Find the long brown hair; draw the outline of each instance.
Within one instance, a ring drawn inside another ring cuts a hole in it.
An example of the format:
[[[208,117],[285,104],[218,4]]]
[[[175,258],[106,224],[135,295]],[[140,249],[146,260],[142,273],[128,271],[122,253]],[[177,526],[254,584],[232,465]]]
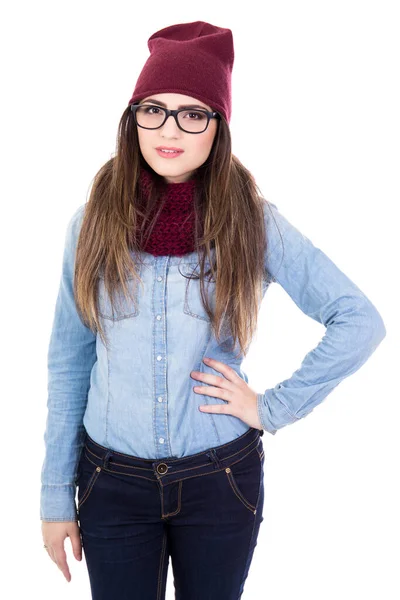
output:
[[[262,196],[252,175],[232,153],[229,125],[222,116],[208,158],[196,171],[194,175],[198,181],[195,198],[195,242],[199,257],[201,298],[218,343],[223,332],[233,337],[233,346],[239,341],[240,351],[245,354],[256,330],[259,305],[262,298],[262,287],[266,279],[264,262],[267,242],[265,228],[263,203],[267,202]],[[135,263],[140,260],[140,251],[162,209],[159,193],[163,186],[164,178],[151,169],[141,154],[136,125],[129,105],[122,115],[118,129],[116,154],[102,166],[95,176],[89,199],[86,204],[76,250],[74,282],[75,301],[82,320],[94,332],[98,331],[105,345],[107,340],[98,312],[98,281],[101,276],[114,308],[115,304],[114,293],[118,288],[135,303],[126,283],[127,276],[134,279],[136,285],[143,284]],[[152,172],[154,183],[147,201],[143,202],[138,185],[141,165]],[[210,275],[215,283],[215,310],[213,314],[204,289],[204,278]],[[213,261],[210,252],[212,248],[215,253]],[[139,218],[143,218],[142,225],[138,226]],[[151,212],[155,218],[149,219]]]

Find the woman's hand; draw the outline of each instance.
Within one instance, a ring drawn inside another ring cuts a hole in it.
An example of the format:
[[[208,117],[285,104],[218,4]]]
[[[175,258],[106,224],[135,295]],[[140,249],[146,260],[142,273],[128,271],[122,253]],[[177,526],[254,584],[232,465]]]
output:
[[[70,536],[74,556],[79,562],[82,558],[82,548],[79,525],[76,521],[52,522],[48,522],[42,521],[42,535],[44,544],[48,545],[46,549],[50,557],[57,565],[64,575],[67,581],[71,582],[71,575],[68,567],[64,545],[64,539]]]
[[[225,414],[229,414],[239,418],[250,426],[261,430],[263,428],[258,416],[257,405],[257,393],[229,366],[217,360],[204,358],[202,362],[223,374],[223,377],[207,373],[201,373],[197,371],[191,371],[192,378],[212,385],[201,387],[197,386],[193,388],[194,392],[224,400],[228,404],[217,404],[203,405],[199,407],[202,412]]]

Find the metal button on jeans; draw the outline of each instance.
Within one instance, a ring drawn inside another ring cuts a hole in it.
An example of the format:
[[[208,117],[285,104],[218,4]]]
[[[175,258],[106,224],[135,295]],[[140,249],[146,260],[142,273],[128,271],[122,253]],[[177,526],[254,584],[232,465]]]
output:
[[[164,474],[166,473],[168,469],[168,465],[167,465],[164,463],[159,463],[161,464],[157,465],[157,472],[160,474]]]

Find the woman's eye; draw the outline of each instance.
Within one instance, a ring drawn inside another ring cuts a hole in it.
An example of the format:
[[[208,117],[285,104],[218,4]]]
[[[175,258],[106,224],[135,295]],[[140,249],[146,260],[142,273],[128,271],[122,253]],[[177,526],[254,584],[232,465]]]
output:
[[[190,120],[201,120],[205,118],[205,116],[203,113],[199,112],[188,112],[183,114],[185,115],[183,116],[190,116],[190,117],[194,115],[195,118],[190,118]]]

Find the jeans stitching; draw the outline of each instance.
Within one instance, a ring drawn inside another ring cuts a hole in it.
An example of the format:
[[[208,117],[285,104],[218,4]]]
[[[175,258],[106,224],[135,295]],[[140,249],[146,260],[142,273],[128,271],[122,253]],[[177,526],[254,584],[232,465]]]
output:
[[[141,467],[137,466],[125,465],[122,463],[113,462],[113,464],[126,467],[126,468],[137,469],[138,469],[142,471],[147,471],[151,472],[154,470],[150,468]],[[102,457],[98,455],[93,452],[86,446],[85,445],[85,449],[93,456],[100,460],[102,460]]]
[[[90,494],[91,490],[92,492],[93,487],[99,476],[101,471],[101,467],[96,466],[96,468],[94,472],[91,476],[88,483],[86,488],[77,507],[79,510],[82,505],[87,499]]]
[[[171,513],[166,514],[162,513],[162,518],[166,518],[172,516],[174,516],[180,512],[181,508],[181,500],[182,484],[183,486],[182,480],[179,480],[178,499],[178,506],[176,511]]]
[[[235,494],[245,507],[249,509],[253,514],[256,509],[256,507],[254,506],[249,502],[247,500],[239,489],[237,484],[234,478],[232,471],[230,470],[229,472],[225,471],[227,475],[229,483],[230,483],[231,487]]]
[[[240,455],[248,448],[253,444],[257,444],[255,446],[256,449],[260,438],[257,439],[252,441],[244,447],[232,454],[224,458],[220,458],[220,461],[225,461],[235,456]],[[129,469],[136,469],[144,471],[144,470],[153,472],[153,469],[147,469],[143,467],[122,464],[122,463],[113,462],[113,465],[120,466]],[[188,471],[201,468],[210,464],[211,463],[204,463],[195,467],[185,468],[178,471],[175,471],[175,473],[179,473],[183,471]],[[85,449],[97,458],[101,460],[101,457],[92,452],[85,444]],[[166,462],[174,462],[167,459],[165,459]],[[248,455],[248,453],[243,456],[243,458]],[[179,460],[178,458],[174,460]]]
[[[143,478],[149,481],[154,481],[154,479],[135,474],[125,473],[120,471],[116,471],[102,467],[102,471],[105,472],[127,476]],[[224,471],[227,467],[224,467],[220,469],[215,469],[208,473],[199,474],[195,475],[191,475],[187,477],[182,477],[178,480],[182,481],[186,479],[204,476],[211,475],[220,472]],[[253,449],[243,457],[232,463],[231,465],[235,464],[250,454],[255,449]],[[96,464],[91,460],[89,456],[87,456],[88,460],[94,465]],[[162,480],[158,479],[159,482],[162,488],[163,486]]]
[[[256,448],[257,450],[257,452],[259,456],[261,462],[265,454],[264,455],[264,451],[263,447],[260,451],[259,446],[258,444]]]
[[[167,536],[166,531],[164,531],[163,544],[160,561],[158,580],[157,593],[157,600],[160,600],[162,591],[162,579],[164,567],[165,558],[166,554],[166,544]]]
[[[232,488],[235,493],[245,506],[251,510],[255,514],[256,509],[258,501],[257,497],[257,502],[254,507],[246,498],[243,493],[239,488],[232,470],[227,471],[225,468],[225,470]],[[258,456],[260,456],[258,448],[258,443],[256,448]],[[260,461],[260,471],[262,468],[261,459]],[[260,480],[261,478],[261,470],[260,472]],[[249,452],[246,456],[250,454]],[[231,464],[236,464],[235,462]]]
[[[257,521],[257,517],[256,514],[258,510],[260,500],[261,496],[262,476],[262,470],[263,468],[261,464],[261,466],[259,488],[259,489],[255,510],[252,531],[249,542],[247,558],[242,576],[241,589],[243,586],[244,582],[243,580],[244,574],[246,570],[247,565],[252,542],[254,537],[255,526]],[[241,598],[241,594],[240,592],[237,600]]]

